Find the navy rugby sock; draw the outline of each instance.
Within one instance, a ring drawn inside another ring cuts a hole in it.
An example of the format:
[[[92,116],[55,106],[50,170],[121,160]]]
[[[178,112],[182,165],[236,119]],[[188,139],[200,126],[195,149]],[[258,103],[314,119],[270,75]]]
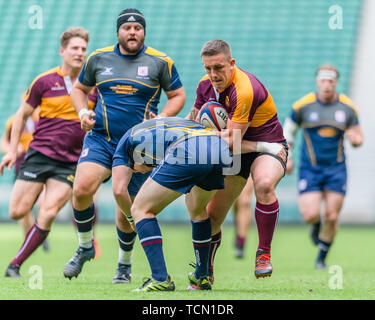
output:
[[[136,224],[136,228],[139,239],[142,246],[148,259],[152,274],[152,278],[158,281],[165,281],[168,276],[162,246],[162,237],[160,229],[156,218],[145,218],[140,221]]]
[[[211,237],[211,224],[209,218],[203,221],[191,221],[192,225],[192,239],[196,260],[195,277],[198,279],[203,276],[208,276],[208,265],[210,249]]]
[[[128,233],[122,231],[116,226],[117,233],[118,237],[119,247],[119,257],[118,262],[121,264],[127,265],[131,265],[132,261],[132,252],[134,245],[137,233],[136,232],[132,232]]]
[[[333,242],[326,242],[320,239],[318,241],[319,252],[318,256],[318,260],[322,261],[324,262],[325,260],[332,243]]]
[[[80,247],[88,249],[92,247],[93,233],[93,222],[95,218],[95,211],[94,204],[91,204],[87,209],[83,210],[78,210],[73,208],[74,215],[74,219],[76,223],[78,232],[79,244]]]

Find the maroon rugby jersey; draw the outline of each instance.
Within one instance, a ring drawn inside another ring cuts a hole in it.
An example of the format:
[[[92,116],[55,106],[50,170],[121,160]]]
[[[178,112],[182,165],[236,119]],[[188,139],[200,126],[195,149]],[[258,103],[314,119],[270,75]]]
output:
[[[81,129],[79,117],[71,102],[70,95],[70,79],[68,75],[63,74],[60,67],[56,67],[38,76],[32,83],[24,99],[29,104],[34,108],[40,105],[40,119],[36,127],[34,134],[34,138],[30,144],[29,147],[55,160],[66,162],[74,162],[78,161],[82,148],[85,132]],[[89,94],[89,108],[94,109],[97,98],[97,93],[96,88]]]
[[[216,101],[222,104],[226,109],[231,120],[238,123],[249,123],[249,126],[242,139],[254,141],[279,142],[284,141],[283,130],[277,116],[277,111],[271,95],[261,82],[253,75],[235,66],[233,75],[229,86],[220,92],[213,87],[210,80],[207,75],[201,79],[197,89],[197,95],[194,107],[200,109],[205,102],[212,101]]]

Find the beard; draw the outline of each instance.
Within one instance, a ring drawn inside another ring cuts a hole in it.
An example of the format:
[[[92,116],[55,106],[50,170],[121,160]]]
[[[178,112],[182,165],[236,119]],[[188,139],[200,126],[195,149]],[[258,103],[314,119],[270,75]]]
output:
[[[118,39],[119,44],[124,50],[130,54],[135,54],[139,52],[143,46],[144,42],[144,38],[139,40],[135,40],[137,41],[137,45],[135,47],[131,47],[131,49],[128,45],[128,41],[123,39],[118,38],[120,39]]]

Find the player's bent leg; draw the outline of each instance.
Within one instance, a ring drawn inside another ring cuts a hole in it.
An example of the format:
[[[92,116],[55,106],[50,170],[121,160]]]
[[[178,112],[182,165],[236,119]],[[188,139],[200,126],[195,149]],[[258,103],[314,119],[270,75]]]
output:
[[[270,253],[272,240],[278,219],[279,210],[279,206],[275,190],[276,186],[284,174],[284,169],[279,160],[269,155],[261,155],[255,159],[252,165],[251,170],[254,186],[255,195],[257,200],[255,207],[255,220],[257,225],[259,240],[258,248],[256,254],[255,268],[254,273],[257,278],[267,277],[271,276],[273,269],[271,262],[271,257]]]
[[[300,194],[298,201],[299,206],[299,210],[303,219],[306,223],[311,224],[310,237],[314,245],[318,245],[320,229],[321,229],[320,217],[321,213],[321,205],[323,198],[323,193],[320,191],[308,191]]]
[[[23,230],[25,235],[27,234],[27,233],[33,225],[34,223],[34,219],[32,213],[32,211],[29,211],[24,217],[18,220],[19,224],[20,224]]]
[[[240,176],[225,176],[225,188],[217,191],[210,201],[207,206],[207,212],[211,220],[212,228],[212,235],[219,233],[221,229],[221,226],[225,219],[228,212],[246,184],[246,180]]]
[[[169,189],[161,185],[152,179],[148,178],[139,191],[135,198],[131,208],[131,212],[134,220],[136,224],[141,220],[145,218],[153,218],[165,208],[169,204],[176,199],[182,195],[182,193]]]
[[[29,214],[34,204],[43,188],[43,183],[39,182],[33,182],[17,179],[12,191],[9,210],[10,217],[17,220],[22,218]],[[43,231],[39,230],[35,224],[28,231],[25,236],[25,240],[17,254],[12,260],[8,266],[5,273],[5,277],[20,277],[20,267],[23,263],[33,251],[33,250],[29,253],[26,249],[27,244],[34,245],[34,240],[37,244],[39,241],[39,233],[43,238]]]
[[[91,260],[95,257],[95,248],[93,244],[93,221],[95,217],[95,210],[93,200],[94,196],[102,182],[110,176],[111,170],[99,164],[91,162],[82,162],[77,167],[73,188],[73,214],[77,226],[79,243],[79,247],[74,255],[66,264],[64,268],[64,276],[67,278],[78,277],[82,270],[84,263]]]
[[[72,194],[72,190],[71,186],[67,183],[57,180],[51,178],[46,181],[46,188],[45,192],[44,201],[40,205],[38,214],[37,219],[39,226],[44,229],[49,230],[58,213],[71,198]]]
[[[136,232],[134,232],[124,214],[116,203],[116,228],[118,239],[119,246],[118,263],[115,276],[111,282],[115,284],[120,283],[131,283],[131,276],[132,254],[134,245],[136,238]],[[134,201],[134,197],[130,197],[133,198]]]
[[[131,210],[133,218],[136,224],[136,228],[139,240],[147,257],[151,270],[151,277],[139,288],[135,291],[173,291],[175,287],[168,274],[165,262],[162,246],[163,241],[161,231],[157,222],[156,215],[170,203],[182,195],[182,193],[169,189],[161,185],[150,178],[148,178],[139,191],[134,200]]]
[[[206,208],[208,214],[211,221],[212,229],[212,237],[210,245],[209,262],[209,278],[212,285],[214,281],[214,261],[216,253],[221,243],[221,226],[224,221],[227,214],[234,202],[241,192],[244,187],[246,183],[246,179],[240,176],[225,176],[225,188],[217,191],[213,197],[209,202]]]
[[[323,194],[325,201],[325,218],[319,235],[318,244],[319,252],[315,264],[315,269],[326,269],[327,267],[325,261],[334,239],[338,229],[338,220],[339,214],[343,205],[344,198],[344,194],[339,192],[331,191],[324,191]]]
[[[323,199],[323,193],[320,191],[311,191],[309,192],[305,192],[299,195],[298,202],[299,206],[299,210],[304,221],[309,224],[313,224],[319,221],[320,219],[321,204]]]
[[[235,247],[236,251],[236,258],[243,258],[244,254],[244,248],[249,228],[250,228],[252,215],[251,210],[250,204],[253,187],[252,179],[250,177],[240,195],[235,202],[232,209],[234,214],[236,231]]]
[[[189,273],[188,276],[189,283],[188,290],[211,290],[211,284],[209,279],[208,266],[210,248],[211,238],[211,224],[206,209],[207,204],[210,200],[217,190],[207,191],[197,186],[194,186],[189,193],[186,194],[185,201],[190,217],[192,225],[192,239],[194,251],[196,256],[195,271]]]
[[[26,236],[25,241],[15,257],[10,264],[19,268],[23,263],[46,239],[49,233],[52,224],[58,212],[71,197],[71,186],[67,183],[51,179],[46,180],[46,193],[44,199],[39,209],[37,220]],[[6,275],[11,277],[7,269]]]
[[[324,191],[325,206],[326,208],[324,223],[322,227],[320,238],[326,241],[330,241],[332,242],[337,232],[339,214],[342,208],[344,200],[344,195],[341,193],[333,191]]]
[[[102,182],[106,179],[111,176],[111,170],[99,164],[92,162],[83,162],[78,164],[75,176],[73,188],[73,207],[77,210],[84,210],[88,208],[93,202],[94,196]]]
[[[10,218],[17,220],[21,219],[27,215],[31,210],[39,195],[43,189],[43,182],[34,182],[18,179],[17,179],[14,185],[11,196],[9,207],[9,212]]]

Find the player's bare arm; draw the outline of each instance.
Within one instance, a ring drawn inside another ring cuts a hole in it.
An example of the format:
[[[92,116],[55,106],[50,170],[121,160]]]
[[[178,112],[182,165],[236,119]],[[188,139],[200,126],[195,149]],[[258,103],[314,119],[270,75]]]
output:
[[[349,141],[353,147],[358,147],[362,145],[363,143],[363,134],[360,125],[354,125],[356,126],[349,127],[346,131],[346,137]]]
[[[297,131],[298,131],[299,125],[295,122],[289,117],[287,117],[284,123],[283,128],[284,136],[287,141],[289,150],[288,155],[288,160],[286,168],[286,172],[287,174],[291,174],[293,172],[294,164],[292,157],[292,151],[294,139]]]
[[[89,133],[95,124],[95,120],[92,118],[96,115],[92,110],[88,110],[88,95],[92,89],[92,87],[84,85],[78,81],[77,81],[72,89],[71,96],[71,101],[74,107],[78,114],[81,121],[81,125],[82,129]]]
[[[292,151],[293,145],[292,143],[288,143],[288,159],[286,167],[286,174],[292,174],[294,167],[294,162],[292,156]]]
[[[131,179],[133,171],[130,167],[124,165],[120,165],[112,168],[112,185],[113,193],[117,203],[124,214],[125,214],[126,218],[132,227],[135,232],[135,227],[133,219],[131,213],[131,208],[132,202],[127,188]]]
[[[273,143],[258,141],[243,140],[242,138],[248,128],[249,123],[238,123],[228,119],[227,125],[227,129],[220,132],[221,137],[226,140],[234,154],[242,153],[259,152],[264,152],[273,154],[280,157],[285,163],[286,159],[286,151],[281,143]]]
[[[19,141],[27,120],[29,116],[34,112],[34,108],[26,102],[22,102],[22,103],[16,114],[13,125],[12,124],[11,138],[10,142],[9,149],[6,155],[4,156],[0,165],[0,172],[3,176],[3,170],[6,165],[10,171],[17,158]]]
[[[199,110],[193,106],[190,111],[188,115],[185,118],[185,119],[190,120],[195,120],[195,121],[199,122],[197,118],[199,113]]]
[[[243,137],[248,128],[250,123],[249,122],[243,123],[241,123],[235,122],[230,119],[227,120],[227,125],[226,130],[222,131],[221,137],[226,140],[228,144],[231,151],[235,153],[241,153],[235,151],[241,151],[242,147],[241,145]]]
[[[185,91],[183,87],[178,88],[178,89],[165,92],[167,96],[168,100],[165,106],[159,115],[160,117],[164,117],[175,116],[180,112],[183,107],[185,103],[186,97]],[[150,114],[150,118],[154,118],[156,115],[151,112]]]

